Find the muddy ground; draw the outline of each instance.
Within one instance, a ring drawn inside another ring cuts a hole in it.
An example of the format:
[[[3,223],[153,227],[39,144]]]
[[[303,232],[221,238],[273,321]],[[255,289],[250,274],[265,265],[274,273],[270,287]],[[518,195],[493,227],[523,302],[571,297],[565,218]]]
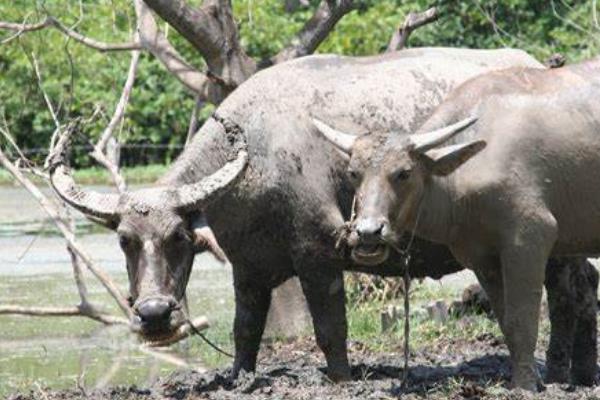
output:
[[[575,388],[568,385],[546,385],[545,392],[534,394],[518,391],[508,391],[506,387],[509,371],[507,350],[501,339],[490,334],[484,334],[471,340],[439,340],[427,347],[412,353],[408,385],[402,388],[402,350],[399,346],[383,354],[366,350],[362,344],[357,342],[350,342],[354,381],[340,384],[332,384],[324,374],[324,365],[320,353],[311,339],[302,339],[282,344],[263,345],[259,370],[256,374],[245,374],[233,383],[227,377],[227,370],[218,370],[203,374],[187,371],[180,371],[164,378],[151,388],[121,387],[100,391],[88,391],[82,388],[63,391],[54,391],[38,388],[31,392],[10,396],[9,400],[50,399],[125,399],[129,400],[180,399],[311,399],[387,399],[391,398],[416,399],[420,398],[441,399],[600,399],[600,388]],[[543,361],[540,357],[539,364],[543,371]]]

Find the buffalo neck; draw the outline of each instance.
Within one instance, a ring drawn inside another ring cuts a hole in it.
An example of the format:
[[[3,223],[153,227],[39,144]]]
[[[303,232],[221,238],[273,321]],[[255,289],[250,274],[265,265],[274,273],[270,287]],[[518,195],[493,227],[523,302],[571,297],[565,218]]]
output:
[[[434,242],[447,244],[452,241],[452,234],[455,221],[453,202],[454,195],[452,178],[444,177],[430,176],[426,182],[420,204],[415,213],[408,226],[415,229],[415,235]]]

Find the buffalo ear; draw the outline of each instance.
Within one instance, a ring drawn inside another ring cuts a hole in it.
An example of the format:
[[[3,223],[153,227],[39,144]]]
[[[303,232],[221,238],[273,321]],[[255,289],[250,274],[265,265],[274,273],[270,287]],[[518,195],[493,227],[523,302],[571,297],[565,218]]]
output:
[[[196,254],[206,251],[212,253],[215,258],[224,263],[229,262],[224,252],[218,243],[211,229],[207,226],[203,227],[194,229],[193,233],[193,237],[195,249]]]
[[[215,258],[224,263],[229,262],[224,252],[218,243],[204,216],[200,213],[193,213],[191,216],[191,228],[193,239],[195,254],[201,253],[207,251],[211,253]]]
[[[463,164],[486,147],[486,142],[482,140],[471,141],[471,142],[447,146],[430,150],[425,153],[419,154],[419,159],[433,175],[444,176],[448,175],[454,171]]]

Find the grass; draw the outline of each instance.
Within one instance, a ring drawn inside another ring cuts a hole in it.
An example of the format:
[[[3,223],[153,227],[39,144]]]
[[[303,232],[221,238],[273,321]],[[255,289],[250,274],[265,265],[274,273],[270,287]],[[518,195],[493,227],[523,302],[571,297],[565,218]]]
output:
[[[423,306],[433,301],[443,300],[448,304],[459,297],[460,293],[445,287],[430,284],[426,285],[415,284],[411,292],[410,330],[411,328],[410,343],[412,349],[424,347],[442,339],[448,340],[461,339],[467,340],[476,338],[484,333],[490,333],[494,335],[501,335],[497,322],[484,315],[475,314],[465,318],[461,318],[451,315],[444,324],[431,320]],[[387,351],[391,348],[399,348],[403,342],[403,331],[404,317],[388,332],[381,333],[380,313],[387,305],[397,305],[402,307],[403,299],[383,301],[372,301],[359,304],[353,304],[349,300],[348,313],[349,335],[351,339],[360,341],[372,351],[381,352]]]
[[[163,175],[169,166],[156,164],[152,165],[129,167],[123,167],[122,172],[125,179],[128,184],[145,184],[153,182]],[[74,177],[78,183],[88,185],[111,185],[112,181],[110,175],[107,170],[99,167],[92,167],[75,170]],[[14,180],[11,174],[4,169],[0,169],[0,185],[10,185],[14,184]],[[41,182],[39,178],[29,175],[33,182],[39,183]]]

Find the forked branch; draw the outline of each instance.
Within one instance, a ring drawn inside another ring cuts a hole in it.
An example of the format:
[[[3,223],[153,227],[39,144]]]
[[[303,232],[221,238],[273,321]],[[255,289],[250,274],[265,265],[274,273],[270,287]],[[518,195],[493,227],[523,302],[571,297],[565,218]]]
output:
[[[421,13],[410,12],[402,25],[396,31],[392,37],[388,45],[387,52],[400,50],[406,47],[409,38],[413,31],[425,25],[433,22],[438,19],[439,15],[436,7],[433,7]]]
[[[356,8],[356,1],[350,0],[322,0],[315,13],[306,23],[294,39],[290,45],[282,50],[271,59],[271,63],[275,64],[307,55],[312,54],[317,48],[327,37],[340,19]]]

